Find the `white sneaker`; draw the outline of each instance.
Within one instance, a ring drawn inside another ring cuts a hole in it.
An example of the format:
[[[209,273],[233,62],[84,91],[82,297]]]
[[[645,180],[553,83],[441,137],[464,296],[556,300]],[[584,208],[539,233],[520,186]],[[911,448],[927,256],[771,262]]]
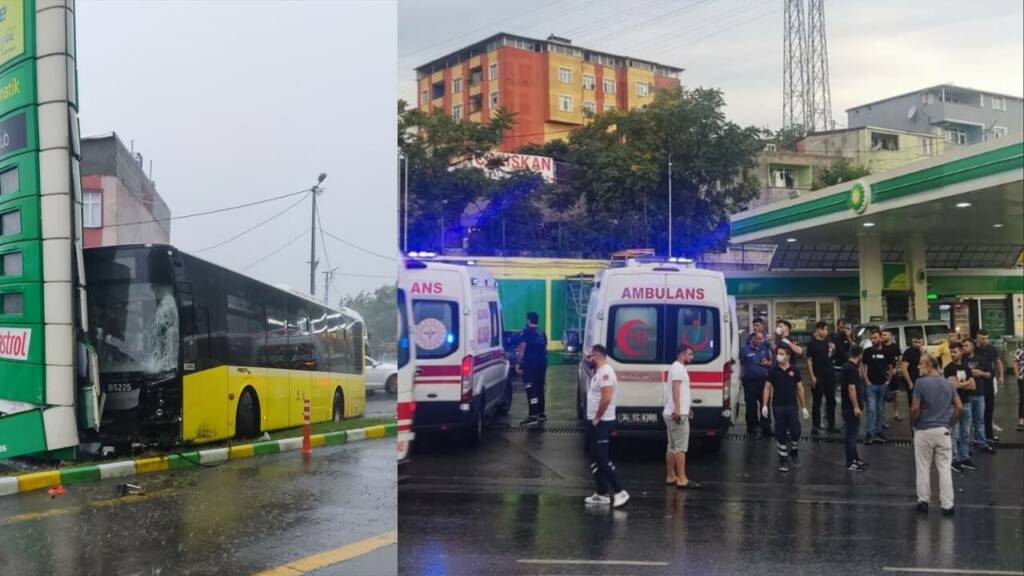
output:
[[[611,504],[611,499],[606,495],[600,495],[596,493],[584,499],[587,505],[607,505]]]
[[[1002,432],[1003,430],[1001,427],[996,424],[993,423],[993,430],[996,432]]]
[[[624,490],[622,490],[614,495],[613,507],[618,508],[626,504],[630,497],[628,493]]]

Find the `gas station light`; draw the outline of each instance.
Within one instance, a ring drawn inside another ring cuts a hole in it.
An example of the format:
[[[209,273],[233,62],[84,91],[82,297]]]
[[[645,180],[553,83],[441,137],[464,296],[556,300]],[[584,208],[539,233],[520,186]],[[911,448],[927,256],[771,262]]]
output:
[[[958,208],[963,208],[970,207],[972,204],[969,202],[958,202],[955,206]]]
[[[927,299],[930,300],[937,300],[938,298],[938,294],[936,293],[929,292],[927,295]]]
[[[786,239],[786,242],[790,243],[794,243],[798,240],[795,238],[791,237]]]
[[[1003,228],[1004,226],[1004,224],[1000,223],[995,223],[994,225],[993,223],[993,228]]]
[[[874,227],[876,223],[872,222],[864,222],[863,225],[865,227]]]

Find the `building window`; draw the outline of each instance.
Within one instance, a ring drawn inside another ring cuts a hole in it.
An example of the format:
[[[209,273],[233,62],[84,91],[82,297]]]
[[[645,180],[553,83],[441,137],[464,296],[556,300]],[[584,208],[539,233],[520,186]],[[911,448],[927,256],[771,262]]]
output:
[[[490,92],[489,97],[489,104],[491,108],[495,108],[499,106],[499,92],[496,90]]]
[[[498,63],[489,63],[489,71],[488,76],[490,81],[494,81],[498,80]]]
[[[771,167],[771,187],[776,188],[783,188],[792,189],[796,187],[796,180],[792,169],[785,167]]]
[[[431,95],[432,99],[438,99],[444,97],[445,86],[443,80],[432,84],[432,93]]]
[[[452,84],[452,93],[461,93],[463,85],[463,77],[458,77],[453,79]]]
[[[483,75],[482,70],[479,66],[470,70],[470,86],[478,86],[482,81]]]
[[[20,188],[20,177],[18,167],[14,166],[0,173],[0,195],[11,194],[18,192]]]
[[[872,151],[896,151],[899,149],[898,142],[898,136],[899,135],[873,132],[871,134],[871,147]]]
[[[990,99],[993,110],[997,110],[1006,111],[1006,98],[1002,96],[998,96],[992,95]]]
[[[469,108],[470,114],[475,113],[480,111],[482,107],[483,95],[481,94],[477,94],[470,97]]]
[[[645,97],[649,96],[649,83],[642,81],[636,83],[636,93],[638,97]]]
[[[559,110],[565,112],[573,112],[573,97],[566,95],[559,95]]]
[[[430,100],[429,97],[429,91],[423,90],[420,95],[420,103],[421,107],[428,105]]]
[[[583,89],[593,91],[596,87],[596,81],[593,75],[584,74],[582,77],[582,81]]]
[[[572,83],[572,70],[564,67],[560,67],[558,73],[559,81],[562,83]]]
[[[932,156],[936,154],[935,144],[934,140],[930,137],[921,137],[921,144],[922,154],[928,156]]]
[[[616,83],[614,79],[603,79],[603,89],[606,94],[616,94]]]
[[[102,194],[99,192],[93,192],[87,191],[83,193],[83,227],[88,228],[98,228],[102,227]]]
[[[961,128],[946,128],[944,132],[946,141],[950,143],[959,144],[963,145],[967,144],[967,133],[965,129]]]
[[[452,107],[452,117],[457,123],[463,119],[463,108],[462,104],[457,104]]]
[[[591,115],[596,114],[596,106],[595,102],[589,101],[584,101],[582,104],[582,108],[584,112]]]

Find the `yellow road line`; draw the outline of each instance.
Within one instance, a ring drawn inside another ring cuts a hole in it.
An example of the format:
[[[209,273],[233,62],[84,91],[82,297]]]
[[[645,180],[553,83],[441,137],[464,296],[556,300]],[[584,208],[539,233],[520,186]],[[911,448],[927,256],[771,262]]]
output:
[[[6,525],[54,516],[59,516],[77,513],[89,508],[99,508],[139,502],[154,498],[168,496],[175,493],[175,489],[169,488],[148,493],[96,500],[83,505],[51,509],[46,511],[21,514],[4,519],[0,525]]]
[[[257,573],[253,576],[294,576],[303,574],[359,557],[381,548],[392,545],[397,543],[397,530],[393,530],[360,541],[293,561],[286,564]]]

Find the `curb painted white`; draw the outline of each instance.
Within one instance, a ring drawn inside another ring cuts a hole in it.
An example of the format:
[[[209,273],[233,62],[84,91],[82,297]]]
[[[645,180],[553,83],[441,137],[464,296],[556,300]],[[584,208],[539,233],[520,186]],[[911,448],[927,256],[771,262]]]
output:
[[[101,479],[107,479],[134,475],[136,471],[135,460],[106,463],[98,465]]]
[[[11,476],[9,477],[0,477],[0,496],[4,496],[19,493],[19,485],[17,477]]]
[[[229,448],[219,448],[217,449],[212,449],[199,451],[199,461],[203,464],[209,464],[221,462],[228,460],[229,456]]]

